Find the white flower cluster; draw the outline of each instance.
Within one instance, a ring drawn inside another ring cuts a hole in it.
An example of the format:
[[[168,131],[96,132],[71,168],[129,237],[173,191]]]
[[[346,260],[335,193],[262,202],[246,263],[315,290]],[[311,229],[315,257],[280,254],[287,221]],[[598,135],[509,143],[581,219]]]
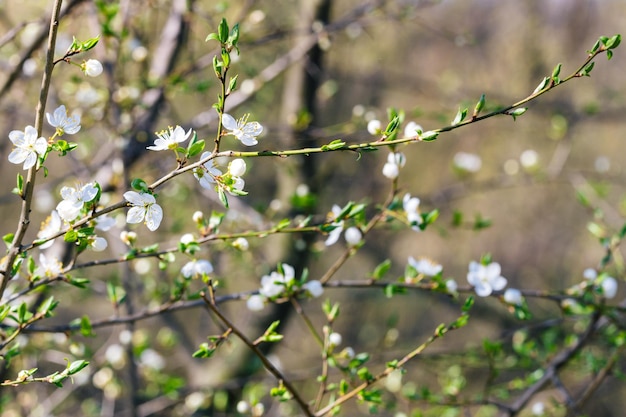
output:
[[[500,291],[504,289],[509,281],[501,275],[501,267],[499,263],[493,262],[485,265],[474,261],[469,263],[469,270],[467,276],[468,283],[473,286],[475,291],[478,296],[485,297],[490,295],[495,291]],[[521,306],[524,301],[523,295],[520,290],[513,288],[508,288],[503,293],[502,298],[507,304]]]
[[[247,169],[246,162],[242,159],[238,158],[231,161],[228,166],[226,173],[223,173],[216,165],[215,159],[211,159],[200,168],[194,170],[194,175],[202,187],[208,189],[220,188],[232,195],[242,195],[246,193],[243,190],[245,183],[243,176]],[[204,152],[201,156],[202,160],[211,156],[211,152]]]
[[[333,205],[331,212],[330,225],[335,228],[330,232],[328,237],[325,242],[325,246],[330,246],[336,243],[343,232],[345,223],[343,219],[338,219],[343,209],[337,205]],[[355,246],[361,242],[362,238],[362,232],[358,227],[352,226],[345,230],[344,237],[349,246]]]
[[[285,296],[290,296],[295,293],[304,291],[312,296],[316,298],[322,295],[323,291],[323,287],[320,281],[314,280],[301,284],[295,279],[295,269],[290,265],[282,263],[278,271],[274,271],[269,274],[262,277],[261,282],[261,287],[257,294],[252,295],[247,301],[247,308],[253,311],[258,311],[262,310],[267,302]]]

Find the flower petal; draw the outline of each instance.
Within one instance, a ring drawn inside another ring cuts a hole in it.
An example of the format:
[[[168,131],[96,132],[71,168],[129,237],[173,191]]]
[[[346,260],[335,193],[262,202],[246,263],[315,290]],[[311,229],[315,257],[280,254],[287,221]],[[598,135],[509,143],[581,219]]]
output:
[[[222,125],[227,129],[231,131],[232,131],[239,128],[238,127],[237,121],[230,115],[225,113],[222,116]]]

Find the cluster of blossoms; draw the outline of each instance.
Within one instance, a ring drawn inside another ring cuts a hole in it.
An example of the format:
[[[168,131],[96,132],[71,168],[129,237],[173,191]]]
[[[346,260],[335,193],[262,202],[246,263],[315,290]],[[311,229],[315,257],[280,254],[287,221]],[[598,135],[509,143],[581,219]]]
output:
[[[323,291],[323,287],[320,281],[314,280],[303,283],[295,279],[295,270],[292,266],[283,263],[279,265],[278,270],[262,277],[261,282],[261,287],[257,294],[252,295],[247,301],[247,307],[253,311],[258,311],[263,309],[265,304],[269,301],[284,297],[289,297],[298,293],[305,292],[316,298],[322,295]]]
[[[495,291],[500,291],[504,289],[509,281],[501,275],[501,267],[499,263],[493,262],[484,264],[473,261],[469,263],[469,270],[467,276],[468,283],[473,286],[475,291],[478,296],[485,297],[489,296]],[[524,301],[523,296],[520,290],[513,288],[507,288],[502,295],[504,302],[513,305],[522,305]]]
[[[247,194],[243,190],[245,183],[243,176],[247,169],[247,165],[243,159],[238,158],[231,161],[228,166],[226,173],[223,173],[216,165],[215,159],[211,159],[200,168],[194,170],[194,175],[204,189],[213,189],[217,188],[222,189],[232,195],[243,195]],[[211,152],[204,152],[201,156],[201,160],[210,157]]]
[[[425,277],[436,277],[442,275],[443,266],[427,258],[416,259],[409,255],[408,264],[416,273],[412,273],[408,269],[405,275],[405,282],[410,283],[418,282]],[[446,291],[450,294],[454,295],[457,293],[458,285],[454,279],[449,279],[445,281]]]
[[[600,291],[604,298],[611,299],[615,297],[617,293],[618,287],[618,283],[616,279],[612,277],[605,274],[598,275],[597,271],[591,268],[587,268],[583,273],[583,277],[587,280],[593,283],[594,288],[599,291]]]
[[[390,152],[388,155],[387,161],[384,165],[382,171],[383,175],[387,178],[393,180],[399,176],[400,168],[404,167],[406,163],[406,158],[404,154],[400,152]]]
[[[423,130],[422,126],[421,126],[413,121],[409,121],[405,127],[404,132],[404,137],[408,138],[417,136],[422,134]],[[373,119],[368,122],[367,127],[367,131],[372,135],[376,136],[380,136],[385,133],[382,129],[382,124],[380,120],[376,119]]]
[[[343,209],[337,205],[333,205],[329,220],[331,226],[335,228],[330,232],[328,237],[325,242],[325,246],[330,246],[336,243],[344,229],[345,221],[339,218]],[[355,226],[353,226],[346,229],[344,237],[349,246],[355,246],[361,242],[362,238],[362,234],[359,228]]]

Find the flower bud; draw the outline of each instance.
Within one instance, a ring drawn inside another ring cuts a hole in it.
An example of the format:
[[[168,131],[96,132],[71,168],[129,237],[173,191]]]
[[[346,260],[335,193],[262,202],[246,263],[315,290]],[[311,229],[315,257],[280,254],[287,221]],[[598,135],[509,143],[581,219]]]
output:
[[[197,211],[193,213],[192,220],[196,223],[200,224],[204,220],[204,216],[203,212],[199,211]]]
[[[98,60],[94,59],[90,59],[86,61],[81,65],[81,68],[85,74],[91,77],[96,77],[100,75],[103,71],[103,67],[102,65]]]
[[[360,242],[362,238],[362,234],[360,230],[356,227],[350,227],[345,231],[345,235],[344,235],[347,243],[351,246],[355,246]]]
[[[244,160],[242,159],[236,159],[232,161],[231,161],[229,165],[229,172],[232,176],[236,177],[240,177],[244,175],[246,171],[246,164]]]
[[[241,251],[247,251],[249,248],[249,243],[246,238],[240,237],[239,237],[232,242],[232,246],[237,249]]]
[[[122,231],[120,234],[120,238],[125,244],[129,246],[133,246],[137,238],[137,234],[135,232],[129,231]]]

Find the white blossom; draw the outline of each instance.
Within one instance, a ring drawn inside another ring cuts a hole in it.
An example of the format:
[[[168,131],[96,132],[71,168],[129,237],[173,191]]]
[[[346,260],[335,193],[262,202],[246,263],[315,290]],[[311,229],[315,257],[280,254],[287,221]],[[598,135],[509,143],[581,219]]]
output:
[[[469,265],[469,270],[467,276],[468,283],[473,286],[477,295],[482,297],[489,296],[494,291],[502,290],[507,285],[507,280],[501,274],[501,268],[499,264],[494,262],[487,265],[483,265],[477,262],[473,261]]]
[[[186,278],[199,277],[204,275],[208,275],[213,272],[213,266],[209,261],[205,260],[193,260],[184,265],[181,271],[182,275]]]
[[[41,137],[37,137],[37,130],[30,125],[25,128],[24,132],[18,130],[14,130],[9,133],[9,138],[15,147],[9,155],[8,160],[14,164],[19,164],[23,163],[23,169],[29,169],[36,164],[38,157],[43,156],[47,150],[47,142],[45,138]]]
[[[89,59],[82,64],[81,68],[85,74],[91,77],[96,77],[100,75],[103,71],[103,67],[99,60],[93,59]]]
[[[35,275],[45,278],[52,278],[56,277],[62,273],[62,264],[57,258],[53,257],[46,257],[42,252],[39,257],[39,266],[35,270]]]
[[[95,228],[102,231],[107,231],[111,229],[115,224],[116,223],[115,219],[109,216],[104,215],[99,217],[95,218],[96,224]]]
[[[50,215],[41,224],[41,228],[37,235],[37,239],[47,239],[59,233],[62,229],[62,220],[57,211],[53,210]],[[45,243],[39,246],[41,250],[51,247],[55,240],[50,240]]]
[[[231,115],[224,113],[222,116],[222,125],[227,130],[227,134],[233,135],[245,145],[250,146],[256,145],[258,143],[257,138],[263,131],[262,125],[257,122],[247,122],[247,116],[239,120],[234,119]]]
[[[457,282],[453,279],[447,279],[445,283],[447,292],[450,294],[456,294],[458,287],[458,286]]]
[[[99,237],[94,235],[89,237],[89,243],[90,245],[93,250],[98,252],[100,251],[104,251],[108,246],[108,242],[103,237]]]
[[[360,243],[360,242],[362,238],[362,234],[359,228],[355,227],[351,227],[347,229],[346,229],[344,237],[349,246],[355,246]]]
[[[435,276],[442,272],[443,266],[436,263],[429,259],[425,258],[420,258],[418,261],[411,256],[408,257],[408,263],[416,270],[418,274],[422,274],[426,276]]]
[[[240,238],[236,238],[232,243],[232,246],[237,249],[243,251],[247,251],[249,248],[249,244],[248,240],[242,237],[238,237]]]
[[[98,193],[98,189],[95,185],[95,183],[89,183],[79,188],[65,186],[61,189],[60,193],[63,199],[57,206],[56,209],[62,219],[69,222],[75,219],[80,213],[83,208],[85,203],[94,200]]]
[[[140,193],[133,191],[124,192],[124,198],[130,203],[131,207],[128,211],[126,221],[130,224],[134,224],[144,222],[150,231],[155,231],[159,226],[163,217],[163,212],[161,207],[156,202],[156,200],[153,195],[146,193]]]
[[[174,128],[170,126],[168,130],[164,130],[160,132],[156,132],[157,138],[152,146],[148,146],[147,149],[155,151],[168,150],[176,150],[179,144],[187,140],[192,132],[191,128],[186,134],[182,127],[178,126]]]
[[[202,187],[206,189],[213,189],[216,182],[216,178],[224,174],[215,166],[215,159],[212,159],[207,162],[203,164],[201,168],[194,170],[194,175],[199,182]],[[204,152],[201,156],[201,160],[202,160],[210,156],[212,154],[209,152]]]
[[[330,246],[337,242],[343,230],[344,226],[344,220],[337,221],[340,214],[341,214],[342,210],[338,205],[333,205],[332,210],[331,208],[333,222],[330,224],[336,228],[329,232],[329,235],[325,242],[325,246]]]
[[[594,280],[596,277],[597,279],[597,273],[595,269],[591,268],[586,268],[583,272],[583,277],[588,280]]]
[[[423,219],[419,210],[420,199],[416,197],[412,197],[408,193],[403,196],[403,208],[407,216],[407,220],[411,226],[412,229],[416,231],[420,231],[419,225],[423,224]]]
[[[404,136],[407,137],[413,137],[420,134],[423,130],[422,126],[412,121],[408,122],[404,130]]]
[[[381,130],[382,126],[380,120],[375,119],[368,121],[367,128],[368,132],[373,135],[379,135],[382,133]]]
[[[78,132],[81,128],[80,121],[80,115],[76,114],[76,113],[69,117],[64,105],[60,105],[52,114],[46,112],[46,117],[50,125],[56,128],[56,132],[60,137],[64,134],[74,134]]]
[[[255,294],[256,295],[251,295],[248,299],[246,303],[248,309],[252,311],[259,311],[263,309],[265,305],[266,299],[265,297],[261,295]]]
[[[342,342],[342,336],[341,334],[336,332],[332,332],[329,336],[329,344],[333,346],[337,346],[341,344]]]
[[[263,276],[261,280],[261,286],[259,293],[267,298],[271,298],[280,295],[286,288],[289,285],[295,280],[295,270],[292,266],[283,263],[282,266],[283,274],[277,271],[273,271],[270,275]]]
[[[523,301],[523,296],[520,290],[513,288],[509,288],[505,290],[503,297],[504,301],[509,304],[514,305],[522,305]]]
[[[390,179],[394,179],[398,177],[400,168],[404,167],[406,163],[406,158],[404,154],[400,152],[391,152],[388,156],[387,161],[383,167],[382,173],[386,177]]]
[[[246,171],[246,162],[242,159],[237,158],[239,159],[235,159],[229,163],[228,170],[232,177],[240,177],[244,175]]]
[[[610,299],[614,298],[617,292],[618,286],[617,280],[613,277],[607,276],[601,281],[600,285],[602,289],[602,293],[605,298]]]
[[[324,290],[321,282],[317,280],[313,280],[307,282],[302,285],[302,289],[308,291],[311,295],[312,297],[317,298],[322,295]]]

